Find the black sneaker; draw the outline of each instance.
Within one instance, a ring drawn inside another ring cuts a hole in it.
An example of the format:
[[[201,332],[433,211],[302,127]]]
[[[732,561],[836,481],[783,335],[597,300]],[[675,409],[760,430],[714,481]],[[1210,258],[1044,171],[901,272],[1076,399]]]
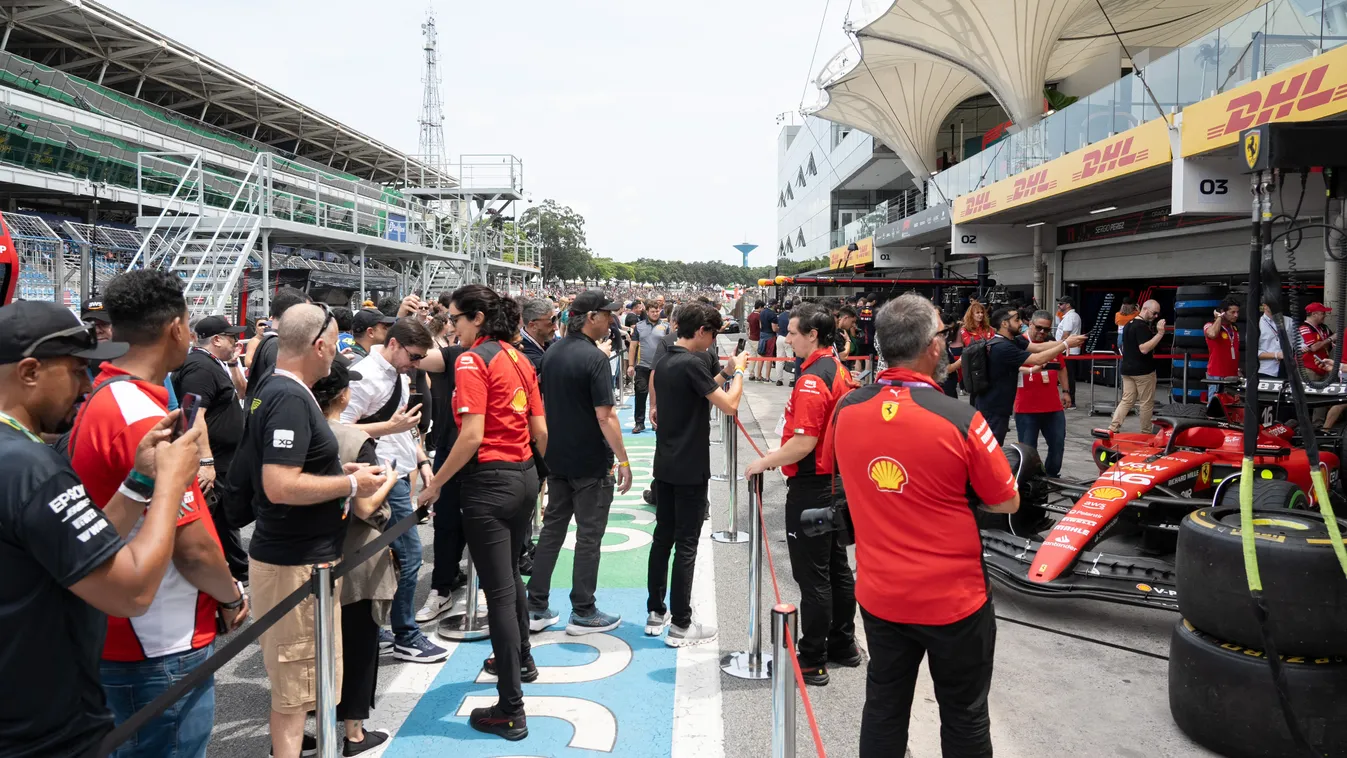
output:
[[[837,652],[830,652],[828,655],[828,662],[851,668],[859,667],[863,662],[863,657],[858,647],[853,644],[849,649]]]
[[[300,758],[315,758],[318,753],[316,735],[305,733],[302,739]],[[269,755],[274,757],[274,749],[269,749]]]
[[[778,380],[777,382],[776,380],[776,386],[780,387],[784,386],[784,382],[782,380]]]
[[[478,731],[499,736],[507,740],[514,741],[522,740],[528,736],[528,732],[525,715],[507,716],[500,711],[496,705],[492,707],[472,709],[468,724],[474,729]]]
[[[803,680],[807,685],[814,686],[826,686],[830,680],[826,665],[824,664],[807,664],[802,661],[799,664]]]
[[[365,738],[359,742],[354,742],[348,739],[344,740],[343,755],[347,758],[358,755],[377,748],[384,744],[389,738],[389,734],[383,731],[365,730]]]
[[[521,681],[525,683],[530,683],[535,681],[539,678],[539,673],[534,660],[531,655],[523,660],[521,664]],[[497,672],[495,658],[492,656],[485,659],[483,663],[483,671],[489,675],[496,676]]]
[[[644,424],[638,424],[633,427],[632,434],[640,434],[644,432],[645,428]]]

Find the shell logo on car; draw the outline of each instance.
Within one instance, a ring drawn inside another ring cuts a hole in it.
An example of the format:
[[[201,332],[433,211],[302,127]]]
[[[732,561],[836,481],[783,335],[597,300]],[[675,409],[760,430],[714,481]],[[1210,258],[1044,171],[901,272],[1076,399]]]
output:
[[[1086,497],[1107,501],[1116,501],[1127,497],[1126,491],[1118,487],[1106,486],[1092,488],[1086,493]]]
[[[869,477],[879,491],[886,492],[901,493],[908,479],[905,469],[902,464],[892,458],[884,457],[879,457],[871,461],[868,467],[868,473]]]

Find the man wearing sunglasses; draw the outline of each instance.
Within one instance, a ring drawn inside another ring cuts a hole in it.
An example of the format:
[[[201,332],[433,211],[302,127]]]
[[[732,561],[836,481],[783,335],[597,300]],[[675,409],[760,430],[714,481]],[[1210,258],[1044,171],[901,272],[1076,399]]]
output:
[[[1014,404],[1015,421],[1018,441],[1036,449],[1040,432],[1047,442],[1048,452],[1044,465],[1047,473],[1054,477],[1059,475],[1063,458],[1066,430],[1065,407],[1070,405],[1071,397],[1066,372],[1060,360],[1038,366],[1026,366],[1021,369]],[[1047,343],[1053,334],[1052,314],[1042,309],[1033,313],[1028,327],[1027,336],[1031,344]]]
[[[555,306],[550,300],[540,298],[523,301],[521,321],[522,321],[520,349],[529,359],[537,372],[541,373],[541,366],[545,352],[554,340],[557,329],[557,314]]]
[[[433,476],[430,460],[414,432],[421,419],[421,401],[408,405],[412,395],[409,377],[433,348],[433,337],[417,316],[411,315],[397,320],[387,331],[387,341],[381,346],[371,346],[369,355],[351,367],[362,378],[350,385],[350,402],[341,417],[342,423],[351,424],[377,440],[376,455],[396,468],[397,481],[387,499],[393,524],[412,514],[411,475],[419,474],[423,488]],[[422,564],[422,548],[418,532],[412,528],[392,544],[399,566],[398,586],[391,610],[392,633],[381,629],[381,647],[392,649],[395,658],[414,662],[435,662],[448,656],[447,650],[431,642],[421,631],[415,620],[414,598],[419,570]]]

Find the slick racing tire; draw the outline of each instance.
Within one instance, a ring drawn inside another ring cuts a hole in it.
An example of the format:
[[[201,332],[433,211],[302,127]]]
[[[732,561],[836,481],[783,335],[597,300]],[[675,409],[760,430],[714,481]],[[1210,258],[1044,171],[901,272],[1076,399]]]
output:
[[[1347,579],[1333,552],[1323,515],[1313,511],[1285,509],[1290,505],[1306,506],[1304,493],[1285,481],[1259,481],[1256,489],[1254,516],[1257,558],[1271,635],[1281,653],[1316,656],[1347,656]],[[1180,524],[1176,558],[1177,590],[1181,613],[1199,629],[1239,645],[1258,648],[1264,643],[1246,581],[1238,506],[1205,507],[1186,516]],[[1238,490],[1233,485],[1221,494],[1224,502],[1238,501]],[[1338,519],[1339,528],[1347,534],[1347,520]]]
[[[977,509],[974,515],[979,529],[1002,530],[1015,535],[1024,536],[1036,533],[1050,522],[1042,505],[1046,502],[1047,492],[1046,475],[1037,450],[1017,442],[1009,442],[1002,448],[1016,480],[1021,499],[1019,508],[1015,514],[996,514]]]
[[[1212,320],[1212,314],[1209,309],[1204,319],[1202,315],[1180,316],[1174,321],[1172,350],[1188,350],[1205,353],[1207,348],[1204,332],[1205,324]]]
[[[1196,286],[1182,286],[1177,288],[1175,296],[1175,313],[1179,316],[1203,316],[1209,319],[1227,295],[1228,290],[1225,286],[1213,285],[1200,285]]]
[[[1223,641],[1195,628],[1187,619],[1177,622],[1172,635],[1168,671],[1170,713],[1181,730],[1200,745],[1229,758],[1265,758],[1303,755],[1296,748],[1282,714],[1268,662],[1263,651]],[[1283,655],[1283,671],[1288,698],[1301,731],[1319,756],[1347,756],[1347,658]]]

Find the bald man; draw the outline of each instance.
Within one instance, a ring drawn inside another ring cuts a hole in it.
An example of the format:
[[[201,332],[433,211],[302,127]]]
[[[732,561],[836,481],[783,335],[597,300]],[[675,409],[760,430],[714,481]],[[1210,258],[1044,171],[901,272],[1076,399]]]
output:
[[[1154,353],[1164,335],[1165,321],[1159,318],[1160,305],[1155,300],[1148,300],[1142,305],[1139,315],[1124,327],[1122,335],[1122,356],[1120,370],[1123,383],[1123,396],[1110,422],[1110,431],[1117,433],[1133,406],[1139,403],[1140,428],[1143,433],[1150,433],[1152,429],[1152,418],[1157,380]]]

